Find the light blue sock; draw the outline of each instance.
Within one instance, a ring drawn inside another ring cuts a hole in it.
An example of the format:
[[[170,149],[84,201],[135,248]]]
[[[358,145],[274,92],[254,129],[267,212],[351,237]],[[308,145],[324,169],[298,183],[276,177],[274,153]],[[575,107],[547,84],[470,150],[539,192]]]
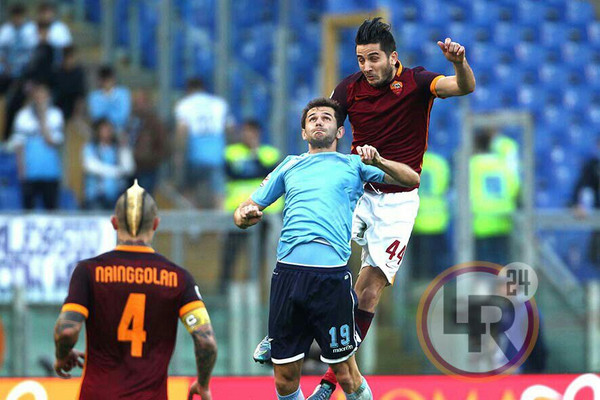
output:
[[[364,376],[361,384],[359,388],[354,393],[346,394],[346,399],[349,400],[373,400],[373,396],[370,388]]]
[[[305,398],[302,392],[300,386],[297,391],[291,394],[283,396],[278,393],[277,394],[278,399],[281,400],[305,400]]]

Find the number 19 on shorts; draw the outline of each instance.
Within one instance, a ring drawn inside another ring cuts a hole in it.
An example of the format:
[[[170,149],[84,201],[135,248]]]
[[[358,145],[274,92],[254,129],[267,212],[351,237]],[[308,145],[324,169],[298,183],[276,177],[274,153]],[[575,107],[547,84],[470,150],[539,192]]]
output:
[[[343,324],[339,329],[339,337],[338,334],[338,329],[332,326],[329,332],[331,339],[330,348],[338,348],[340,344],[344,347],[350,344],[350,329],[348,324]],[[338,341],[338,337],[341,339],[339,344]]]

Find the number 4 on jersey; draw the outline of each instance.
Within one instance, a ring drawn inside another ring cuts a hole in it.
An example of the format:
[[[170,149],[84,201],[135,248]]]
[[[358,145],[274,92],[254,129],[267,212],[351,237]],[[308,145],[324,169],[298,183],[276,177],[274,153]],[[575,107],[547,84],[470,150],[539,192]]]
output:
[[[145,307],[146,295],[138,293],[131,293],[128,298],[118,327],[118,341],[123,342],[131,341],[131,357],[142,357],[143,344],[146,340],[146,332],[144,328]]]
[[[396,253],[400,245],[400,241],[396,240],[386,249],[386,253],[390,254],[389,259],[390,260],[392,260],[395,255],[398,259],[398,266],[402,260],[406,250],[406,245],[403,246],[401,250],[397,253]]]

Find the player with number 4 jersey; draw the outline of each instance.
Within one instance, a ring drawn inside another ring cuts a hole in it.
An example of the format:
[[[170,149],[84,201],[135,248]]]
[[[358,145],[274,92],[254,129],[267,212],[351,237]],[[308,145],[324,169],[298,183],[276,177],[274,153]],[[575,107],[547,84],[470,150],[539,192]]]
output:
[[[83,400],[106,399],[167,399],[167,369],[175,344],[178,319],[182,321],[194,339],[199,380],[192,387],[191,392],[200,395],[203,400],[211,399],[208,383],[216,358],[216,345],[208,313],[199,290],[190,273],[154,251],[150,244],[158,223],[155,201],[136,183],[118,200],[112,222],[118,234],[118,245],[114,250],[79,262],[72,275],[68,294],[55,328],[56,353],[55,371],[62,377],[69,377],[68,371],[77,365],[81,366],[81,358],[85,357],[83,380],[79,398]],[[84,319],[86,323],[87,348],[85,355],[73,349]]]

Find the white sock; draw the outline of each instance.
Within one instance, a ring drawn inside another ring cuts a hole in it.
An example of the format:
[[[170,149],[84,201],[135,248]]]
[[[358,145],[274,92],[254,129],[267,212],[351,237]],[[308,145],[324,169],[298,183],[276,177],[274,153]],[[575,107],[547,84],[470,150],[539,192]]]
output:
[[[354,393],[346,394],[346,399],[349,400],[373,400],[373,396],[370,388],[364,376],[362,382],[360,386]]]
[[[278,399],[281,400],[305,400],[305,398],[302,392],[300,386],[295,393],[283,396],[278,393],[277,394]]]

